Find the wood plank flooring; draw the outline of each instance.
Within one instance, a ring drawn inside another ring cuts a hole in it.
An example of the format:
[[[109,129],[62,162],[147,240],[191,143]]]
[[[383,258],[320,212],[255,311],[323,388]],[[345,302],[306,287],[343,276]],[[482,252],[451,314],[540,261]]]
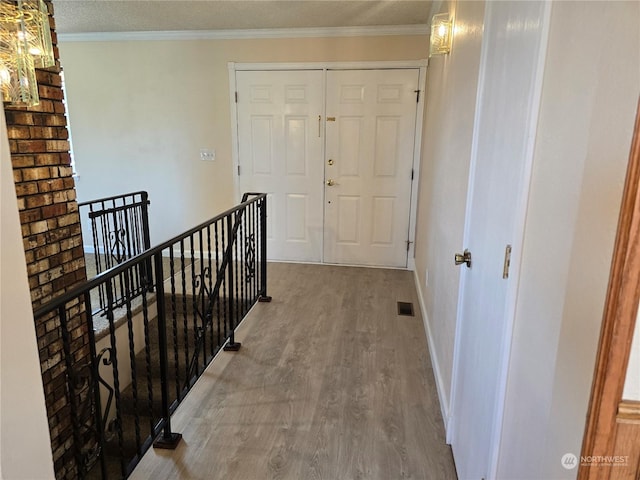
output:
[[[444,431],[425,336],[411,271],[313,265],[269,263],[269,303],[258,304],[240,326],[235,337],[244,344],[238,353],[221,352],[176,412],[172,421],[173,430],[183,434],[183,441],[175,451],[149,450],[130,478],[137,480],[158,479],[247,480],[278,479],[306,480],[379,479],[454,480],[456,476],[450,449],[444,442]],[[396,301],[413,302],[416,317],[398,316]]]

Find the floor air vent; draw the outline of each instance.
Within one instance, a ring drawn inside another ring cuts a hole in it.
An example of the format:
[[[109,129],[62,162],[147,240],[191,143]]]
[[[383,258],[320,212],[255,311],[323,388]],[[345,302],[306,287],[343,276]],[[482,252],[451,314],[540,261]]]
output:
[[[399,316],[414,316],[414,312],[413,303],[407,302],[397,302],[397,311]]]

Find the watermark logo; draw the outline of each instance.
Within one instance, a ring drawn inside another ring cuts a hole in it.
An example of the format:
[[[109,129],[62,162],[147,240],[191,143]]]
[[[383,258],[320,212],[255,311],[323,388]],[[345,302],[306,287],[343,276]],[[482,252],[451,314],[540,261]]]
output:
[[[562,456],[561,461],[562,467],[568,470],[570,470],[576,468],[578,464],[578,461],[577,456],[571,453],[567,453]]]
[[[571,453],[565,453],[561,459],[561,464],[565,469],[570,470],[575,469],[578,465],[590,467],[606,466],[613,467],[621,467],[628,466],[629,457],[621,455],[609,456],[581,456],[578,460],[578,457]]]

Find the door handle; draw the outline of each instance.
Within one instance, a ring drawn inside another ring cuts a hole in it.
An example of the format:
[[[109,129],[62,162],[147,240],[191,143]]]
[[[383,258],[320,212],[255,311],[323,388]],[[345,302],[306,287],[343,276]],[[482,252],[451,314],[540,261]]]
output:
[[[333,181],[335,180],[329,179],[326,181],[326,185],[329,186],[333,186],[337,185],[337,182]]]
[[[464,254],[456,253],[454,258],[455,264],[456,265],[466,264],[467,268],[471,268],[471,254],[469,250],[465,249],[463,253]]]

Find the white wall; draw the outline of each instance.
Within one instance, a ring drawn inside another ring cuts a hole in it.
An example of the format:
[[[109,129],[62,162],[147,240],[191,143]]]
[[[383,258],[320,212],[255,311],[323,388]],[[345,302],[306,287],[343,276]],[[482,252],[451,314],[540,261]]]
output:
[[[0,116],[0,283],[0,477],[9,480],[25,479],[34,480],[54,478],[52,454],[36,338],[19,217],[3,109]]]
[[[574,479],[577,471],[563,469],[559,460],[566,452],[579,455],[582,441],[622,190],[640,85],[640,5],[636,2],[585,2],[554,2],[533,168],[514,332],[498,478],[537,479]]]
[[[425,122],[419,189],[419,200],[416,239],[416,283],[424,306],[423,313],[430,340],[430,347],[444,415],[448,415],[452,368],[460,269],[453,264],[454,252],[462,250],[466,200],[483,26],[484,2],[468,1],[442,3],[439,11],[452,13],[455,18],[455,35],[451,53],[447,56],[435,56],[430,59],[427,76],[427,88]],[[429,285],[426,286],[425,271],[429,269]]]
[[[152,244],[157,244],[221,212],[235,203],[232,158],[228,62],[278,62],[408,60],[424,59],[429,54],[426,36],[386,36],[381,37],[309,38],[281,39],[100,42],[59,42],[60,55],[65,74],[75,159],[80,176],[77,187],[79,201],[138,190],[148,190],[150,195],[150,223]],[[202,162],[199,157],[200,148],[216,149],[216,162]],[[90,244],[90,234],[84,231],[84,243]]]

